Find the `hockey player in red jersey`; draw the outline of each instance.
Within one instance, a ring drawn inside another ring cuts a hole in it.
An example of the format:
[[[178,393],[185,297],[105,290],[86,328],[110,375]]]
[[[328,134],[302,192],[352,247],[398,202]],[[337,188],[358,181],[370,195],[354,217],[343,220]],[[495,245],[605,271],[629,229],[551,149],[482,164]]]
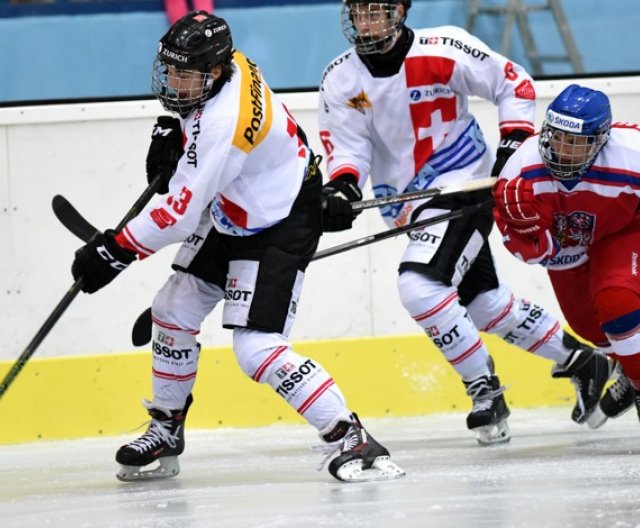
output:
[[[549,106],[539,136],[528,139],[507,163],[494,190],[495,207],[494,212],[506,248],[524,262],[545,265],[562,311],[572,329],[583,338],[602,348],[610,356],[617,360],[625,373],[607,390],[600,403],[599,410],[589,420],[589,426],[598,427],[609,417],[619,416],[635,402],[640,413],[640,281],[638,277],[638,261],[640,250],[640,126],[621,122],[613,125],[608,97],[603,92],[573,84],[563,90]]]
[[[107,230],[78,251],[72,269],[75,279],[83,278],[83,290],[91,294],[106,285],[138,257],[148,257],[169,244],[183,242],[173,264],[174,272],[157,294],[152,305],[153,331],[152,376],[153,400],[145,403],[152,419],[146,433],[117,450],[116,461],[122,465],[117,477],[125,481],[170,477],[179,473],[178,456],[185,450],[184,426],[196,378],[200,348],[197,338],[203,320],[219,304],[224,304],[222,326],[233,330],[233,349],[239,366],[251,380],[267,384],[319,432],[331,475],[342,481],[397,478],[405,473],[389,459],[389,451],[368,434],[355,414],[349,410],[342,393],[328,372],[317,361],[294,352],[288,338],[295,314],[307,266],[316,249],[321,231],[321,175],[303,132],[266,83],[258,66],[232,47],[231,33],[225,20],[199,10],[178,20],[161,40],[153,70],[152,89],[164,108],[181,116],[182,122],[164,115],[157,122],[147,160],[148,177],[164,176],[166,197],[160,197],[117,233]],[[156,460],[160,465],[154,469],[146,468]],[[186,152],[182,156],[183,133]]]
[[[350,203],[361,199],[361,189],[368,179],[377,198],[497,175],[509,156],[534,130],[535,91],[530,76],[523,69],[460,28],[449,26],[413,30],[404,24],[411,0],[374,1],[344,0],[342,11],[342,30],[352,47],[332,61],[323,73],[320,90],[319,129],[327,155],[329,181],[324,187],[325,201],[323,211],[325,232],[351,228],[354,217]],[[595,409],[608,375],[607,357],[564,333],[558,321],[542,307],[514,296],[509,287],[498,280],[488,242],[493,223],[490,201],[486,207],[477,213],[412,233],[400,262],[398,284],[401,301],[412,318],[436,344],[462,380],[474,404],[466,422],[482,444],[508,441],[510,437],[506,420],[509,414],[501,385],[479,331],[490,332],[523,349],[555,362],[553,376],[571,378],[577,388],[577,401],[571,418],[582,424]],[[409,202],[380,209],[389,227],[401,226],[490,198],[489,190],[460,196]],[[497,104],[501,141],[495,157],[491,154],[478,124],[468,108],[468,96],[478,96]]]

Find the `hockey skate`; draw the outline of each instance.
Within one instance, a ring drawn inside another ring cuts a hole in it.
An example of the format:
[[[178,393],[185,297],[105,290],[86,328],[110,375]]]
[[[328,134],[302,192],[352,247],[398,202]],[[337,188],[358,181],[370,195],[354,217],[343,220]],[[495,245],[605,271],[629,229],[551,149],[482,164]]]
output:
[[[602,392],[612,370],[612,362],[601,352],[587,345],[581,343],[566,332],[563,337],[563,344],[568,348],[573,350],[567,361],[562,365],[555,365],[552,369],[552,378],[569,378],[576,389],[577,400],[571,414],[572,421],[581,424],[588,420],[598,406]]]
[[[147,431],[137,439],[121,447],[116,454],[116,461],[122,465],[116,476],[119,480],[126,482],[163,479],[176,476],[180,471],[178,457],[184,450],[184,424],[189,407],[193,401],[193,397],[189,395],[183,410],[171,410],[157,406],[147,401],[143,402],[151,417]],[[143,470],[142,468],[158,460],[159,465],[155,469]]]
[[[489,376],[482,376],[469,382],[464,382],[467,394],[472,398],[473,404],[472,410],[467,417],[467,427],[476,434],[478,443],[483,446],[509,442],[511,437],[510,431],[507,422],[510,412],[503,395],[505,387],[501,386],[497,376],[493,374]]]
[[[324,443],[319,446],[314,446],[314,450],[323,451],[327,455],[318,468],[320,471],[328,459],[336,453],[340,453],[330,462],[328,469],[332,476],[341,481],[348,482],[358,482],[395,479],[405,475],[404,471],[390,460],[390,452],[380,444],[365,430],[356,414],[352,412],[353,422],[341,421],[328,433],[321,436]]]
[[[587,421],[589,427],[595,429],[600,427],[610,418],[616,418],[620,416],[630,409],[634,404],[634,392],[628,379],[624,373],[619,363],[616,363],[613,376],[616,377],[616,381],[606,390],[596,409]]]

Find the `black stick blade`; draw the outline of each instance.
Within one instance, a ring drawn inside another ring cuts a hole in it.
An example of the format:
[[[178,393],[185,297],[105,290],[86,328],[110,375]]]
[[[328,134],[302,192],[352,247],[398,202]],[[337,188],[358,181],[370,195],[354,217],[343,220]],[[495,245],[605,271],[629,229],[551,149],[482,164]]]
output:
[[[61,195],[55,195],[52,200],[52,206],[54,214],[63,225],[73,234],[85,242],[91,240],[99,231],[83,217],[69,201]]]
[[[134,346],[143,346],[150,342],[152,337],[152,325],[151,306],[139,315],[134,324],[132,330],[131,338]]]

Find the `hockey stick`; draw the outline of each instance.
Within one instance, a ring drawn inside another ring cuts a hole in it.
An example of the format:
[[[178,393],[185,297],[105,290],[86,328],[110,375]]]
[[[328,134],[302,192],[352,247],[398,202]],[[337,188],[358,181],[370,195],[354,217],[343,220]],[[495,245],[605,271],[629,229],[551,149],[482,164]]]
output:
[[[329,248],[315,253],[311,260],[312,262],[356,248],[364,246],[414,230],[434,225],[440,223],[459,218],[484,207],[490,204],[492,200],[488,200],[467,206],[430,218],[429,218],[400,227],[391,229]],[[151,340],[152,334],[152,323],[151,308],[148,308],[138,316],[132,328],[132,342],[134,346],[142,346],[146,344]]]
[[[85,242],[87,242],[99,232],[63,195],[55,195],[52,201],[52,207],[55,215],[62,224],[65,227],[73,234]],[[139,315],[133,325],[131,339],[134,346],[142,346],[148,343],[151,339],[152,326],[151,313],[150,307]]]
[[[351,208],[355,211],[395,204],[413,200],[458,193],[471,192],[492,187],[496,179],[490,177],[482,179],[464,182],[446,187],[438,187],[386,197],[377,198],[353,203]],[[68,200],[61,195],[55,195],[52,201],[52,205],[54,213],[58,219],[66,228],[83,241],[87,242],[100,231],[87,221]]]
[[[489,205],[493,201],[487,200],[429,218],[402,226],[384,231],[316,252],[310,261],[315,261],[359,247],[367,245],[408,232],[437,224],[459,218]]]
[[[0,398],[3,396],[11,384],[44,339],[81,290],[83,283],[83,277],[79,277],[69,289],[15,362],[0,384]],[[162,183],[162,178],[158,175],[143,192],[123,218],[115,229],[116,231],[120,231],[128,222],[138,214],[151,199]]]
[[[448,186],[435,187],[424,190],[416,191],[352,203],[352,209],[356,211],[400,203],[408,201],[433,197],[443,195],[470,192],[491,188],[495,183],[497,179],[493,177],[486,178],[462,182]]]
[[[55,195],[52,200],[52,206],[54,214],[62,224],[72,233],[86,243],[99,233],[99,230],[87,221],[68,200],[61,195]]]
[[[152,335],[152,308],[150,306],[140,314],[134,323],[131,336],[133,346],[142,346],[151,341]]]

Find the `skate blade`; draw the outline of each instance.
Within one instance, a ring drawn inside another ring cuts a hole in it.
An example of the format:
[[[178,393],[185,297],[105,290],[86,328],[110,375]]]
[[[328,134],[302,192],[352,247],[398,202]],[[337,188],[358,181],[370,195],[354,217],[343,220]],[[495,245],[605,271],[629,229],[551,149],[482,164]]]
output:
[[[166,457],[158,459],[159,464],[157,468],[142,471],[142,467],[121,465],[120,469],[116,474],[116,478],[123,482],[133,482],[159,480],[171,478],[179,474],[180,470],[177,456],[172,457]]]
[[[376,458],[369,469],[363,469],[363,462],[361,459],[353,460],[345,464],[336,472],[339,479],[345,482],[361,482],[391,480],[396,479],[406,475],[406,472],[390,460],[388,456],[382,456]]]
[[[598,407],[588,418],[586,422],[590,429],[596,429],[602,426],[608,420],[608,416]]]
[[[510,431],[506,420],[503,420],[496,424],[477,428],[472,430],[476,435],[478,443],[482,446],[486,446],[500,444],[509,442],[511,438]]]
[[[634,407],[633,403],[615,415],[610,416],[605,414],[599,406],[595,410],[587,420],[588,427],[592,429],[596,429],[602,426],[609,419],[614,419],[618,418]]]

